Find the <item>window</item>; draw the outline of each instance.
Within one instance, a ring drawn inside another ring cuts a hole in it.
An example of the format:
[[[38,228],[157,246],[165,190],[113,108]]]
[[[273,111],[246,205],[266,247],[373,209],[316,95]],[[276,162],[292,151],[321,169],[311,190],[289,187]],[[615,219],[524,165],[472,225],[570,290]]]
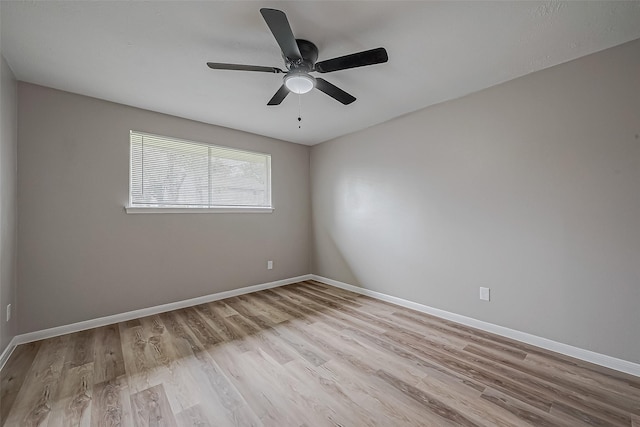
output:
[[[130,198],[127,212],[134,213],[153,211],[188,211],[192,212],[213,211],[238,211],[247,212],[266,211],[271,212],[271,185],[270,166],[271,160],[270,155],[245,151],[131,131],[130,136]]]

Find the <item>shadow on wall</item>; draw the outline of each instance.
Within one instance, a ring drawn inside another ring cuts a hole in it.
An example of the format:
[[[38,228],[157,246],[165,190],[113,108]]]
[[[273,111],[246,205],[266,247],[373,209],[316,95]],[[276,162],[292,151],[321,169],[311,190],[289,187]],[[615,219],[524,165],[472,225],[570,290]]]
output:
[[[337,277],[341,278],[346,278],[345,282],[357,286],[362,286],[361,282],[356,274],[351,268],[351,264],[332,235],[323,230],[321,233],[314,229],[314,239],[321,239],[322,242],[320,246],[330,250],[323,250],[324,257],[329,256],[332,258],[330,259],[325,258],[317,254],[314,256],[316,265],[313,273],[318,274],[322,271],[328,270],[322,266],[325,264],[329,264],[334,271],[339,271],[340,273]]]

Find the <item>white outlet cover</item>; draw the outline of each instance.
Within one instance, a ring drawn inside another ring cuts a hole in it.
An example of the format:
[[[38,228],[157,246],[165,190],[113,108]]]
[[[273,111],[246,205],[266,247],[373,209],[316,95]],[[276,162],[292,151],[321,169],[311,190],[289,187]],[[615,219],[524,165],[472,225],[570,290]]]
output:
[[[273,261],[267,261],[267,269],[271,270],[272,268],[273,270]]]
[[[481,300],[490,301],[490,288],[482,287],[480,287],[480,298]]]
[[[10,304],[7,305],[6,314],[6,321],[9,322],[11,318],[11,311],[12,305]]]

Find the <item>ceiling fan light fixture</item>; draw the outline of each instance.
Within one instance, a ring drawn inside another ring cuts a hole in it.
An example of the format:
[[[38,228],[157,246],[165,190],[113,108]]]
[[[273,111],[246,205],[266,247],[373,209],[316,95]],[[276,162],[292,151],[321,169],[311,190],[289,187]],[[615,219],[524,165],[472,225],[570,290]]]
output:
[[[287,75],[284,80],[284,83],[287,88],[290,91],[297,94],[303,94],[307,93],[312,90],[315,86],[315,79],[311,76],[307,74],[295,74],[291,75]]]

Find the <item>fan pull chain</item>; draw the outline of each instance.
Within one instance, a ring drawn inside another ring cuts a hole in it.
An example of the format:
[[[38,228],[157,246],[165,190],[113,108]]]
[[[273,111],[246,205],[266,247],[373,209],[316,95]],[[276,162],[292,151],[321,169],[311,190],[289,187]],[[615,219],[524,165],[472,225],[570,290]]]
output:
[[[302,122],[301,113],[301,94],[298,94],[299,105],[298,111],[299,109],[298,116],[298,120],[299,124],[298,128],[301,129],[301,120]]]

